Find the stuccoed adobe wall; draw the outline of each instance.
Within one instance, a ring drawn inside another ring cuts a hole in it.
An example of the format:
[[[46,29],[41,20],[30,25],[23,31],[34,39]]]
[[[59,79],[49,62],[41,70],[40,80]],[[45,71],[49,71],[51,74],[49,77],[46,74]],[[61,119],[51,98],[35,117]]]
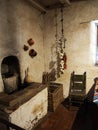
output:
[[[9,115],[9,120],[13,123],[21,127],[22,128],[24,128],[26,130],[32,130],[33,127],[37,124],[40,119],[44,117],[47,113],[47,96],[48,98],[47,93],[47,88],[44,89],[33,97],[28,101],[22,105],[16,110],[10,114]]]
[[[23,82],[25,75],[25,71],[27,68],[28,67],[30,71],[29,70],[31,78],[32,76],[32,81],[41,81],[42,72],[44,71],[44,58],[43,42],[43,33],[44,25],[43,18],[43,14],[32,6],[32,4],[30,1],[22,0],[0,0],[0,64],[2,63],[3,57],[4,59],[7,55],[8,56],[12,55],[17,57],[19,61],[21,70],[20,69],[21,73],[22,82]],[[29,53],[28,51],[24,51],[23,48],[24,45],[27,45],[27,41],[30,37],[31,38],[34,40],[35,44],[31,47],[29,47],[29,51],[31,48],[37,51],[37,56],[33,58],[30,57],[28,53]],[[1,76],[1,73],[0,75],[0,91],[3,91],[3,84]],[[1,66],[0,68],[0,74],[1,72]]]
[[[42,72],[45,71],[51,72],[50,64],[49,63],[56,60],[55,49],[55,20],[54,16],[55,14],[55,10],[48,11],[45,15],[45,26],[44,24],[43,15],[37,10],[32,7],[31,3],[23,0],[2,0],[4,1],[0,1],[0,63],[2,62],[3,58],[7,56],[14,55],[18,57],[20,62],[21,72],[21,77],[23,82],[25,75],[25,71],[29,66],[30,74],[31,76],[33,81],[41,81]],[[65,51],[67,55],[67,68],[64,73],[60,78],[58,78],[56,82],[59,82],[63,83],[64,89],[64,96],[66,97],[68,94],[69,89],[70,75],[73,70],[77,73],[83,73],[85,70],[87,73],[87,92],[91,87],[93,83],[93,79],[98,76],[97,75],[98,68],[94,65],[93,58],[94,53],[92,52],[91,47],[93,44],[93,42],[91,42],[91,26],[90,21],[94,20],[93,19],[97,20],[98,16],[98,0],[93,0],[95,1],[90,1],[88,2],[84,1],[78,2],[74,2],[69,6],[65,8],[64,9],[64,31],[66,39],[67,39]],[[28,54],[28,52],[23,51],[23,44],[27,44],[27,40],[32,37],[35,42],[34,46],[33,44],[33,49],[35,49],[38,53],[38,55],[32,59]],[[60,37],[61,26],[60,23],[60,9],[58,9],[58,33]],[[1,75],[0,73],[0,91],[4,90],[3,89],[3,85]],[[43,48],[43,44],[45,45]]]
[[[91,23],[89,23],[93,20],[97,20],[98,18],[98,1],[96,0],[87,2],[89,1],[74,2],[69,6],[64,8],[64,30],[65,36],[67,40],[66,42],[66,46],[65,51],[67,55],[67,68],[62,76],[55,81],[63,83],[64,89],[64,97],[67,97],[69,91],[70,79],[70,75],[72,71],[73,71],[77,72],[75,73],[82,74],[85,70],[87,74],[87,93],[92,86],[94,82],[93,81],[95,77],[98,77],[98,67],[95,66],[94,60],[96,48],[92,48],[92,46],[95,46],[95,43],[92,39],[91,41]],[[46,39],[45,40],[45,48],[46,56],[45,54],[46,63],[45,70],[51,72],[52,69],[49,68],[49,64],[51,61],[55,61],[55,59],[57,58],[51,57],[54,55],[56,57],[55,53],[54,51],[53,55],[51,49],[54,48],[55,51],[55,37],[56,32],[55,27],[55,10],[51,10],[46,14],[45,21],[46,26],[45,35]],[[58,26],[58,35],[60,36],[61,27],[60,22],[61,18],[60,9],[57,10]],[[93,36],[95,34],[93,33],[92,33]]]

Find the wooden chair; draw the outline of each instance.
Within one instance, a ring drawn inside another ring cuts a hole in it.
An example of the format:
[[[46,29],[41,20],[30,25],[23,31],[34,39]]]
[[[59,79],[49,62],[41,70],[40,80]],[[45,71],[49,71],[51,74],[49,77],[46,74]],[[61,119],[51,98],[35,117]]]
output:
[[[69,96],[69,105],[76,104],[80,105],[81,104],[83,103],[86,96],[86,72],[85,72],[81,75],[75,74],[74,70],[71,74],[70,81]]]

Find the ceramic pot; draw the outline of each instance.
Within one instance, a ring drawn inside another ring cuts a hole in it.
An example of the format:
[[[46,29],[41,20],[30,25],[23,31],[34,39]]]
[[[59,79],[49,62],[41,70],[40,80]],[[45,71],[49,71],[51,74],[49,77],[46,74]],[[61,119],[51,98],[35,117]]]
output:
[[[24,45],[23,49],[25,50],[23,51],[26,51],[30,48],[28,46]]]
[[[33,82],[32,77],[29,73],[29,69],[27,67],[27,70],[25,72],[25,76],[24,81],[25,83],[29,83]]]
[[[32,48],[29,52],[29,54],[32,58],[36,56],[37,54],[37,52],[33,49]]]
[[[27,41],[30,46],[32,46],[34,43],[33,39],[31,38]]]

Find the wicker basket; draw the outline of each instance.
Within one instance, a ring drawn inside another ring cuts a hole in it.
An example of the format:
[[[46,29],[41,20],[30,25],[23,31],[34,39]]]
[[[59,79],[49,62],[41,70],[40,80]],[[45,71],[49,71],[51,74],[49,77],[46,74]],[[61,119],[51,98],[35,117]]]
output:
[[[55,111],[58,106],[63,100],[64,99],[63,96],[63,85],[58,83],[52,83],[49,85],[48,94],[48,110],[52,112]]]

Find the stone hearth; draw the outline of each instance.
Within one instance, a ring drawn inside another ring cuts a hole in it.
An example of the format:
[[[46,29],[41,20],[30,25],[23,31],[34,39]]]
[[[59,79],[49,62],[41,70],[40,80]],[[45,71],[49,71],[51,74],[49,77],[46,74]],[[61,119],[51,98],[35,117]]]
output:
[[[29,129],[30,130],[38,121],[41,118],[45,115],[47,114],[47,101],[48,103],[47,96],[48,98],[47,91],[47,86],[40,83],[33,82],[27,87],[23,89],[12,94],[8,94],[4,93],[5,92],[0,93],[0,113],[3,113],[3,115],[6,115],[7,119],[8,120],[13,123],[27,130]]]

